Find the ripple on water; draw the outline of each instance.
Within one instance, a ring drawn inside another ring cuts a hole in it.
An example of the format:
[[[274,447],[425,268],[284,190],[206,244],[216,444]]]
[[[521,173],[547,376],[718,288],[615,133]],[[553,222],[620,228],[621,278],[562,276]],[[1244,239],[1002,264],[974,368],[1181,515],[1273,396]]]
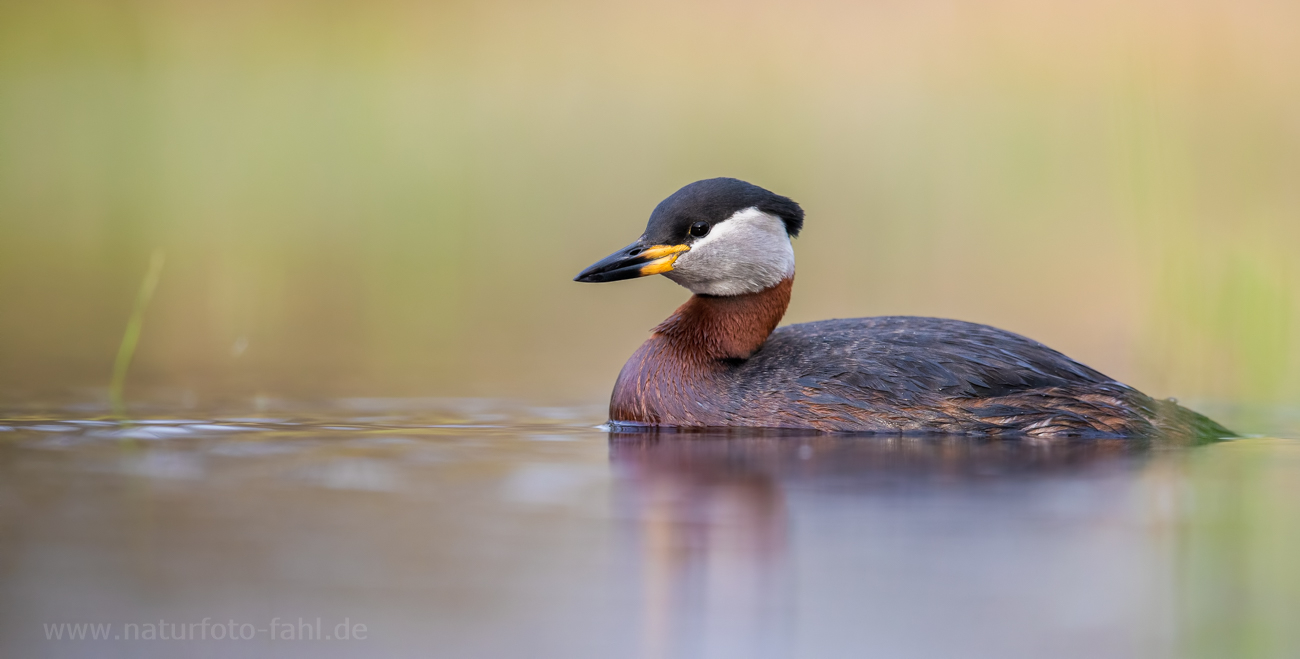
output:
[[[386,462],[372,459],[342,459],[302,468],[297,473],[298,479],[329,489],[380,492],[396,491],[400,485],[400,477],[395,468]]]
[[[297,443],[274,442],[254,441],[237,441],[223,442],[209,449],[208,454],[227,457],[256,457],[291,454],[299,452],[305,448]]]
[[[79,446],[93,440],[81,435],[75,435],[59,434],[43,438],[31,444],[32,447],[40,449],[51,449],[60,450],[67,449]]]
[[[129,427],[118,430],[94,431],[94,436],[122,439],[157,440],[193,435],[190,431],[183,427],[160,426],[148,426],[146,427]]]
[[[258,428],[241,425],[226,425],[207,423],[188,423],[185,427],[190,430],[200,432],[248,432],[262,430]]]
[[[473,424],[431,424],[429,425],[421,425],[415,427],[433,429],[501,429],[506,428],[509,426],[501,425]]]
[[[80,431],[78,427],[70,425],[52,424],[36,424],[38,425],[27,426],[26,429],[34,431],[42,432],[63,433]]]
[[[346,440],[349,445],[358,446],[408,446],[418,444],[417,440],[408,437],[396,436],[380,436],[370,437],[369,436]]]
[[[576,441],[577,438],[571,435],[553,434],[530,434],[526,436],[528,440],[535,441],[560,442],[565,442]]]
[[[154,479],[196,480],[204,478],[206,471],[202,459],[194,454],[152,451],[122,460],[118,467],[122,473]]]

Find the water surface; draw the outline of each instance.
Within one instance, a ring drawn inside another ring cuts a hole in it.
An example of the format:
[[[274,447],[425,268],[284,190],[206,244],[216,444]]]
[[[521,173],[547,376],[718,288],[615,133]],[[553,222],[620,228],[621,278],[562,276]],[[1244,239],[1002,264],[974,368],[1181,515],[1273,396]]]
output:
[[[1285,657],[1300,654],[1300,442],[1256,437],[1195,448],[1119,442],[1061,442],[754,433],[629,434],[604,432],[599,410],[542,408],[464,400],[414,414],[373,401],[320,414],[200,415],[119,423],[65,413],[0,419],[0,655],[20,657],[300,656],[305,657]],[[86,623],[104,625],[108,639],[51,638]],[[216,624],[247,637],[214,639]]]

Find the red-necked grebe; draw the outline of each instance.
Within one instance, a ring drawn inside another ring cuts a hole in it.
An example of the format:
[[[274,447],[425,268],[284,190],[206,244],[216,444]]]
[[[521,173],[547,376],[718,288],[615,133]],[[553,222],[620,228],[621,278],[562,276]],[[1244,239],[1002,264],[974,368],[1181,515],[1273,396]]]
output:
[[[801,428],[828,431],[904,432],[1047,436],[1147,436],[1167,431],[1204,437],[1232,435],[1218,424],[1171,401],[1156,400],[1030,339],[988,326],[953,320],[917,317],[883,317],[831,320],[777,327],[789,302],[796,265],[791,241],[801,230],[805,213],[794,201],[738,179],[716,178],[688,184],[655,207],[642,237],[583,271],[575,281],[601,283],[662,273],[695,294],[660,325],[624,366],[614,387],[609,420],[616,425]]]

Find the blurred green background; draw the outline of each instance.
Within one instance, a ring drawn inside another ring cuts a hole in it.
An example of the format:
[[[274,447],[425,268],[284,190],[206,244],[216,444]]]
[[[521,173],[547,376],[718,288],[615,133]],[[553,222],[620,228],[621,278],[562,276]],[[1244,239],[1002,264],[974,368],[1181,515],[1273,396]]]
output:
[[[80,1],[0,2],[0,400],[102,395],[135,294],[155,248],[168,260],[147,318],[129,384],[131,394],[198,405],[225,397],[406,396],[516,396],[539,401],[601,401],[626,357],[687,293],[662,278],[602,286],[572,284],[575,272],[638,235],[654,203],[688,181],[722,175],[744,178],[800,201],[808,213],[790,322],[882,314],[926,314],[990,323],[1029,335],[1155,395],[1265,406],[1300,398],[1300,4],[1266,1],[704,2]]]

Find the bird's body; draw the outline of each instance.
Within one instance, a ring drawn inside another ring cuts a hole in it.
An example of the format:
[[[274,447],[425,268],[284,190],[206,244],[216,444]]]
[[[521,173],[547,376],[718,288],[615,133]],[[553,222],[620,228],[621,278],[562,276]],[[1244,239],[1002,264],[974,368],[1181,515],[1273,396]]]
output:
[[[837,431],[1054,436],[1146,436],[1165,431],[1220,432],[1212,422],[1169,401],[1155,400],[1033,340],[992,327],[955,320],[903,316],[828,320],[780,327],[765,337],[737,335],[726,328],[774,326],[788,295],[788,284],[783,292],[751,294],[752,300],[696,297],[673,316],[631,357],[618,378],[611,402],[610,420],[620,424],[686,427],[724,427],[749,426]]]
[[[1171,401],[1156,400],[1028,338],[992,327],[954,320],[900,316],[819,321],[776,328],[788,305],[793,284],[793,256],[786,246],[802,224],[802,211],[782,196],[768,206],[796,217],[761,211],[765,190],[731,179],[715,179],[690,185],[659,206],[643,239],[585,271],[579,280],[598,281],[664,272],[697,293],[658,327],[621,370],[611,399],[610,420],[615,424],[684,427],[760,427],[869,432],[1053,436],[1149,436],[1164,432],[1194,437],[1229,436],[1231,431]],[[729,227],[726,231],[705,229],[704,236],[746,237],[744,247],[690,239],[704,222]],[[718,191],[740,197],[711,209],[715,218],[699,220],[702,191],[704,200],[717,202]],[[660,224],[690,226],[690,232],[679,245],[681,227],[656,227],[656,216]],[[784,222],[784,245],[771,239]],[[717,275],[726,268],[742,274]],[[696,262],[685,259],[700,251]]]

